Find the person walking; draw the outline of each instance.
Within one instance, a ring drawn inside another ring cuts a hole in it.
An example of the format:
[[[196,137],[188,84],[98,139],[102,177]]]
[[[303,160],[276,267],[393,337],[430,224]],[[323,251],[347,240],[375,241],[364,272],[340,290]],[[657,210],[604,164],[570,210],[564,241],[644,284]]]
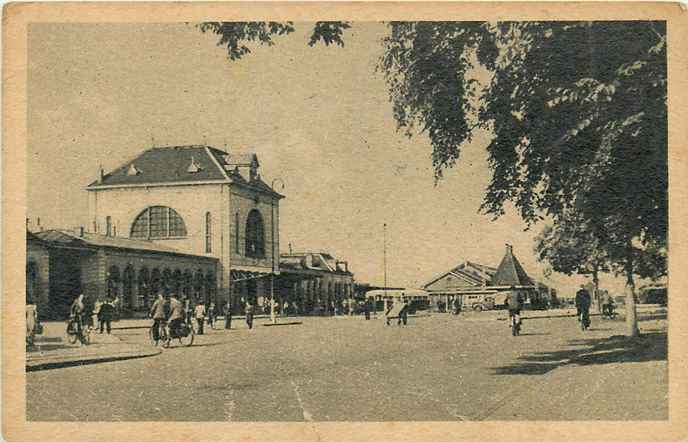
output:
[[[162,292],[157,293],[157,298],[153,304],[150,310],[150,315],[154,322],[153,333],[153,337],[156,342],[160,340],[160,327],[164,325],[166,319],[167,313],[165,309],[166,305]]]
[[[368,301],[366,300],[363,304],[363,308],[364,312],[365,320],[370,320],[370,306]]]
[[[207,316],[208,326],[212,329],[214,329],[215,319],[216,319],[215,314],[215,305],[212,301],[208,307]]]
[[[184,295],[182,298],[183,309],[184,309],[185,322],[190,326],[192,325],[192,321],[194,316],[194,309],[192,306],[191,301],[188,296]]]
[[[109,298],[101,305],[99,315],[100,324],[100,328],[99,333],[102,335],[105,329],[109,335],[111,332],[111,323],[115,308],[112,304],[112,300]]]
[[[223,311],[225,319],[225,329],[231,329],[232,313],[232,307],[230,301],[228,300],[224,307],[224,311]]]
[[[249,329],[252,329],[253,325],[253,321],[254,309],[253,305],[251,303],[247,303],[245,309],[245,318],[247,325]]]
[[[97,328],[101,328],[100,319],[100,311],[103,304],[103,302],[100,298],[95,301],[92,318],[93,324],[97,324]]]
[[[194,315],[197,322],[197,335],[204,335],[204,324],[206,313],[206,309],[203,301],[200,301],[196,306],[194,310]]]
[[[575,303],[577,311],[577,315],[578,319],[581,323],[582,328],[585,330],[590,326],[590,322],[589,311],[591,303],[591,297],[589,292],[582,286],[581,287],[576,294]]]

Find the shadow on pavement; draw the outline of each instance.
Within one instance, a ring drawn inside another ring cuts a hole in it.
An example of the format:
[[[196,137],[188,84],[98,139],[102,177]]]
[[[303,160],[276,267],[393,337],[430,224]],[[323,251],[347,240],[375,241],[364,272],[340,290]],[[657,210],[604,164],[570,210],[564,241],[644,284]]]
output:
[[[667,332],[656,332],[642,335],[637,338],[627,338],[623,336],[613,336],[609,338],[591,339],[577,339],[569,341],[569,345],[585,347],[578,349],[571,349],[553,352],[536,353],[520,357],[517,363],[511,365],[493,368],[493,375],[543,375],[559,367],[572,364],[581,366],[633,362],[642,362],[667,360]]]

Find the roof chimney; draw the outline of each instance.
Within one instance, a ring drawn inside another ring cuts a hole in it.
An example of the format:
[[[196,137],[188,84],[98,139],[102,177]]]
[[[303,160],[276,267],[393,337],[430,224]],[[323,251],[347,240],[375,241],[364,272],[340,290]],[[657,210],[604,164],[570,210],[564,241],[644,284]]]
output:
[[[292,243],[289,243],[288,245],[289,251],[290,256],[293,252],[292,247]]]
[[[103,165],[99,165],[99,172],[98,179],[98,183],[101,184],[103,183],[104,175],[104,170],[102,166]]]
[[[84,226],[80,226],[79,229],[79,236],[83,238],[84,236]]]

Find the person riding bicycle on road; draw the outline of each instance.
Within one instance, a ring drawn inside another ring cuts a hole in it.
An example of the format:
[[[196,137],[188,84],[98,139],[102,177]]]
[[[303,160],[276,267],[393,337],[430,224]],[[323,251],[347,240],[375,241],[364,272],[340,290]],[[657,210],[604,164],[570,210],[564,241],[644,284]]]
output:
[[[169,302],[170,314],[168,318],[168,324],[169,336],[175,335],[177,331],[185,321],[185,315],[184,306],[182,302],[178,300],[175,293],[171,293]]]
[[[160,326],[165,324],[166,321],[165,300],[161,292],[157,294],[157,298],[153,304],[150,311],[150,317],[154,319],[153,335],[154,339],[158,341],[160,337]]]
[[[520,291],[515,290],[515,287],[512,286],[507,296],[506,301],[507,307],[509,312],[510,324],[511,326],[513,317],[517,324],[520,324],[520,312],[523,306],[524,301],[522,295]]]
[[[84,343],[83,332],[84,320],[83,316],[85,313],[85,305],[84,294],[79,294],[72,303],[70,307],[70,319],[76,327],[76,332],[81,342]]]

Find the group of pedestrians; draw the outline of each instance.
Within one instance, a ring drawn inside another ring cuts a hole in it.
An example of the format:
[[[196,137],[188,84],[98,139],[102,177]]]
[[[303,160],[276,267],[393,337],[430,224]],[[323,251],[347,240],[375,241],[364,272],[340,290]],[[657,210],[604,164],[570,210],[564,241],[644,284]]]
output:
[[[385,312],[385,322],[387,326],[391,325],[392,319],[396,318],[398,326],[402,325],[406,326],[408,322],[408,316],[410,308],[408,301],[404,298],[393,302],[389,304]],[[367,312],[366,319],[369,319],[369,312]]]

